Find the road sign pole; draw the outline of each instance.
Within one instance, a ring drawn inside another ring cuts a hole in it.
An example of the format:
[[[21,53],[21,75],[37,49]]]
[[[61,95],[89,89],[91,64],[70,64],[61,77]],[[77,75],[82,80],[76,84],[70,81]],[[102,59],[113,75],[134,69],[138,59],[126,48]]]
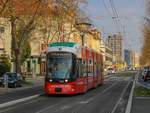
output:
[[[4,85],[5,89],[8,89],[8,75],[6,73],[4,76]]]

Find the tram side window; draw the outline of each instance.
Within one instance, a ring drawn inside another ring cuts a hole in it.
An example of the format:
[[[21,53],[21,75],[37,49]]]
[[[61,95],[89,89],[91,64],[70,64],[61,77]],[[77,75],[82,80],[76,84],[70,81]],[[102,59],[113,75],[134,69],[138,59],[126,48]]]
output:
[[[97,68],[96,70],[97,66],[97,63],[95,61],[94,66],[94,76],[97,76]]]
[[[93,76],[93,62],[91,58],[88,63],[88,76]]]
[[[87,65],[86,60],[83,60],[82,65],[82,70],[83,74],[82,72],[83,77],[86,77],[87,75],[87,67],[86,63]]]
[[[82,77],[83,75],[82,63],[82,59],[78,59],[78,63],[77,68],[78,66],[78,72],[77,70],[78,74],[77,72],[78,76],[78,77]]]
[[[104,63],[100,62],[101,66],[100,64],[100,69],[102,76],[103,74],[103,70],[104,72],[103,68],[103,64]]]
[[[97,65],[97,75],[100,75],[101,65],[100,67],[100,62],[98,62]]]

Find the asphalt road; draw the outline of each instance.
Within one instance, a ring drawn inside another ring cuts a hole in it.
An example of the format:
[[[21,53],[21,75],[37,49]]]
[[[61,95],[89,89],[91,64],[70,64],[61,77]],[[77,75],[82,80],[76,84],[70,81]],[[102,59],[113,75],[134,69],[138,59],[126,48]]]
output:
[[[131,113],[150,113],[150,97],[134,97],[133,100],[133,105],[132,106]]]
[[[11,92],[3,94],[0,94],[0,104],[11,101],[23,98],[38,94],[43,93],[43,87],[41,86],[37,86],[35,87],[29,88],[21,90]]]
[[[1,113],[117,113],[115,110],[119,104],[119,99],[120,101],[123,93],[124,91],[125,93],[125,89],[128,84],[130,80],[129,79],[110,77],[112,78],[108,78],[104,85],[97,88],[93,89],[89,91],[85,94],[76,95],[68,96],[63,96],[57,95],[59,96],[54,95],[52,96],[48,96],[44,95],[32,100],[21,103],[18,104],[10,107],[1,109],[0,112]],[[126,106],[121,106],[124,107]]]

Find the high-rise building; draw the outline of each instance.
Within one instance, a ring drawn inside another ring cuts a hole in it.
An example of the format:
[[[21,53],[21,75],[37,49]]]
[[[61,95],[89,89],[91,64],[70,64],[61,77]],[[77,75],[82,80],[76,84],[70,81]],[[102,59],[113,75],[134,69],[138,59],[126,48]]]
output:
[[[108,41],[107,39],[109,47],[113,48],[112,49],[113,55],[113,63],[121,63],[122,61],[122,37],[120,33],[118,34],[116,34],[108,36]]]
[[[124,52],[124,60],[126,64],[126,67],[131,68],[132,66],[132,51],[130,50],[125,49]]]
[[[126,64],[126,67],[129,68],[135,68],[139,67],[139,57],[138,53],[137,53],[133,50],[129,50],[125,49],[124,52],[124,60]]]

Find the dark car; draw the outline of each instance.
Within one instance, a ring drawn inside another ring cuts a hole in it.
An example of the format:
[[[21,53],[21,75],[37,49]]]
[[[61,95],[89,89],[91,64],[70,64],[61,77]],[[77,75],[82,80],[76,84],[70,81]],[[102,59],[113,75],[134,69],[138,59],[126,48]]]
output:
[[[12,87],[16,88],[17,87],[21,87],[22,85],[21,86],[22,79],[21,75],[17,73],[5,73],[0,79],[0,84],[3,86],[5,86],[5,82],[4,81],[6,75],[8,79],[8,87]]]
[[[146,71],[143,77],[144,79],[144,81],[150,80],[150,70],[149,70],[147,71]]]
[[[0,76],[0,86],[2,86],[3,78],[4,77]]]

